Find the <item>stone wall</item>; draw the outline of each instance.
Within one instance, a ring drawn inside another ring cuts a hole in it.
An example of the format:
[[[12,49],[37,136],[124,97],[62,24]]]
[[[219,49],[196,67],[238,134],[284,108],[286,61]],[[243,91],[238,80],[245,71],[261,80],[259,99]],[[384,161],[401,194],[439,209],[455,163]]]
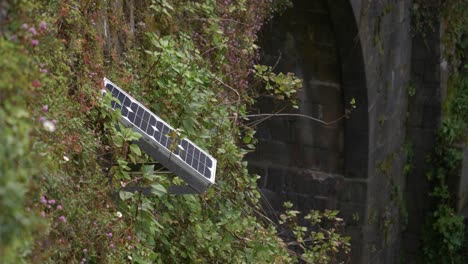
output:
[[[418,263],[421,251],[422,237],[422,226],[424,225],[430,205],[430,198],[428,194],[430,190],[429,182],[426,179],[426,174],[428,170],[427,157],[432,153],[436,139],[436,135],[437,129],[440,123],[442,94],[441,85],[442,73],[440,68],[441,60],[440,31],[438,30],[425,32],[424,39],[420,32],[414,36],[412,46],[412,60],[411,73],[412,71],[411,95],[409,98],[407,130],[408,138],[414,157],[411,161],[411,171],[406,178],[406,189],[405,194],[407,203],[408,217],[408,225],[403,237],[403,246],[406,260],[410,263]]]
[[[262,176],[260,185],[273,207],[279,210],[282,200],[292,200],[300,210],[331,208],[340,210],[347,223],[347,231],[352,237],[352,263],[397,263],[400,257],[401,235],[401,214],[403,207],[405,151],[406,121],[408,90],[411,73],[411,37],[409,15],[411,1],[364,1],[332,0],[314,1],[298,0],[294,8],[272,22],[263,35],[264,63],[277,66],[276,71],[292,71],[304,79],[304,90],[300,96],[301,113],[330,121],[342,115],[353,97],[356,101],[357,106],[348,119],[330,126],[326,126],[297,118],[271,118],[258,126],[259,149],[248,158],[251,170]],[[265,96],[258,105],[258,111],[266,113],[280,109],[282,105]]]
[[[368,89],[369,139],[369,153],[367,186],[368,186],[365,223],[364,224],[363,263],[398,263],[400,259],[402,216],[405,210],[403,193],[405,189],[405,181],[403,169],[406,161],[405,148],[407,104],[408,91],[411,75],[411,44],[410,15],[411,1],[361,1],[360,5],[361,9],[358,22],[361,42],[364,56]]]
[[[256,107],[259,112],[272,113],[281,109],[285,112],[302,114],[328,121],[336,119],[346,113],[351,99],[355,98],[357,107],[347,118],[329,126],[298,118],[274,117],[258,125],[258,150],[248,157],[251,170],[261,176],[260,186],[276,212],[284,200],[291,200],[301,212],[313,209],[338,209],[347,223],[346,231],[352,238],[351,263],[421,263],[422,229],[430,209],[430,186],[426,179],[428,167],[427,157],[433,151],[442,113],[441,106],[445,96],[448,72],[441,40],[443,33],[442,23],[435,21],[435,28],[426,32],[424,36],[411,30],[412,0],[296,0],[294,8],[272,21],[265,29],[261,43],[263,63],[276,66],[276,72],[294,72],[305,81],[300,97],[300,110],[295,112],[270,97],[264,96]],[[460,171],[460,177],[449,182],[460,213],[468,215],[468,162],[466,146],[460,146],[465,148],[463,165]]]
[[[308,119],[295,117],[273,117],[258,125],[257,132],[259,142],[256,153],[250,164],[262,177],[259,186],[273,191],[292,201],[305,209],[335,205],[338,185],[342,178],[344,163],[344,120],[327,126]],[[271,23],[264,31],[262,49],[263,64],[276,65],[275,72],[293,72],[303,80],[303,88],[299,95],[300,109],[295,111],[285,105],[283,101],[279,101],[272,97],[264,96],[259,100],[258,109],[264,113],[273,113],[285,107],[283,112],[304,114],[325,120],[335,120],[344,115],[343,93],[341,88],[338,52],[326,1],[303,1],[296,3],[296,8],[288,10],[285,14]],[[328,193],[335,193],[334,198]]]

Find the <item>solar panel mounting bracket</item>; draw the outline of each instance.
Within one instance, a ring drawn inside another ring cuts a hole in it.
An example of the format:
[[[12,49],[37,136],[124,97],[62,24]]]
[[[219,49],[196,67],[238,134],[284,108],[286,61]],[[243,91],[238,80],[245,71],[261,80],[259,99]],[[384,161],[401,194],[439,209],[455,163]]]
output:
[[[172,173],[161,165],[160,163],[152,162],[146,163],[131,163],[127,165],[130,169],[130,174],[142,174],[141,167],[149,165],[152,166],[157,166],[157,170],[153,171],[159,174],[163,174]],[[171,185],[168,189],[169,194],[179,195],[192,194],[197,194],[198,192],[189,185]],[[145,195],[150,196],[151,194],[151,187],[145,186],[134,186],[125,186],[120,189],[129,192],[134,192],[138,191]],[[118,166],[118,164],[113,164],[113,166]]]

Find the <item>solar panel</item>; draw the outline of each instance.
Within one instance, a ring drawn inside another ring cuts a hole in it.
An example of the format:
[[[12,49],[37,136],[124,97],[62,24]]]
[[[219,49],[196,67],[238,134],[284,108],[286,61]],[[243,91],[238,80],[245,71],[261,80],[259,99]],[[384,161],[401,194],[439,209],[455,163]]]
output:
[[[117,100],[112,100],[112,108],[116,110],[120,109],[122,118],[121,121],[126,127],[130,127],[135,131],[141,134],[142,138],[137,142],[141,149],[168,169],[188,183],[190,187],[200,193],[205,191],[207,187],[215,182],[216,166],[217,161],[210,155],[187,138],[180,138],[180,134],[175,131],[175,129],[149,110],[119,87],[106,78],[104,78],[104,83],[106,90],[112,94]],[[175,137],[170,135],[178,135]]]

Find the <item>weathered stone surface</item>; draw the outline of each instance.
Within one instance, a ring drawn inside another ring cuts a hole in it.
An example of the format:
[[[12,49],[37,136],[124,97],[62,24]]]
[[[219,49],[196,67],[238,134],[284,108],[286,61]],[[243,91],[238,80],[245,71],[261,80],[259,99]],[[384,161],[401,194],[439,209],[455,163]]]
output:
[[[413,37],[410,27],[411,1],[311,0],[295,0],[295,7],[273,21],[266,30],[262,44],[264,63],[274,65],[281,53],[281,58],[276,69],[283,72],[292,71],[304,79],[304,89],[299,95],[301,109],[295,112],[329,121],[344,114],[353,98],[357,106],[347,119],[329,126],[301,119],[289,118],[271,120],[260,125],[258,136],[261,142],[256,153],[247,158],[255,163],[253,170],[265,174],[259,184],[272,200],[273,207],[278,209],[285,200],[294,201],[298,210],[323,209],[339,209],[348,224],[347,232],[352,235],[352,263],[397,263],[402,255],[401,243],[407,246],[406,258],[415,259],[414,253],[418,253],[420,228],[427,208],[428,185],[425,181],[425,157],[429,154],[435,139],[435,130],[440,122],[440,90],[441,86],[439,36],[438,31],[428,38],[429,46],[417,35]],[[413,146],[413,171],[407,176],[403,171],[406,160],[405,143],[409,139]],[[258,105],[259,110],[266,112],[278,109],[271,99],[263,100]],[[406,200],[409,214],[407,231],[402,235],[402,208]]]

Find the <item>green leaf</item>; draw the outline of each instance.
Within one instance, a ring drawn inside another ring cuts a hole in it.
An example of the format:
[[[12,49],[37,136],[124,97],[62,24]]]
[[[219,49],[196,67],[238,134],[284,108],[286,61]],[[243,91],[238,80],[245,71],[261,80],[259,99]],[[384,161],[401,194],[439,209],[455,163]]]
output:
[[[139,146],[135,144],[131,144],[130,147],[131,151],[137,155],[137,156],[141,156],[141,151],[139,147],[137,147]]]
[[[118,159],[117,162],[119,165],[119,167],[125,170],[129,170],[130,168],[126,165],[128,165],[128,162],[122,159]]]
[[[165,187],[158,183],[155,183],[151,185],[152,188],[151,193],[159,197],[160,197],[167,193],[167,191]]]
[[[143,165],[142,168],[142,173],[145,178],[149,175],[152,175],[154,172],[154,165]]]
[[[119,194],[120,199],[124,201],[134,196],[134,193],[129,192],[125,191],[120,191]]]

